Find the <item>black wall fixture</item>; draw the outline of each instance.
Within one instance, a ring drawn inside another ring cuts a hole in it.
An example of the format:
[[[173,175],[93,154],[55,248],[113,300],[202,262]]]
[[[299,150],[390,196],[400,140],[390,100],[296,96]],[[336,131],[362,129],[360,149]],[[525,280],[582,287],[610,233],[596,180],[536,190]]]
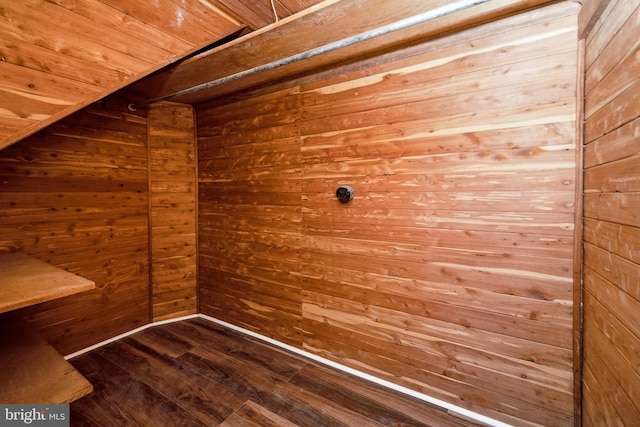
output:
[[[346,203],[353,199],[355,193],[353,188],[350,186],[340,186],[336,191],[336,196],[338,200],[342,203]]]

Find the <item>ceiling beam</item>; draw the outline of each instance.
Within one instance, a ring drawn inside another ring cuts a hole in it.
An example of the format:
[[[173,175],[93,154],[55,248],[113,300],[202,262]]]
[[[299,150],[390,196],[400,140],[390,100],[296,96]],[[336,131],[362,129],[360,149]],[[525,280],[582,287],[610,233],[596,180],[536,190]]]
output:
[[[548,0],[490,0],[486,1],[416,0],[391,1],[385,0],[351,1],[339,0],[329,0],[227,44],[170,67],[164,71],[133,86],[130,90],[147,103],[165,99],[185,103],[194,104],[260,85],[356,58],[448,32],[460,30],[543,4],[555,2]],[[340,46],[341,42],[414,17],[449,7],[449,13],[435,14],[432,18],[370,38]],[[339,45],[336,49],[322,49],[332,45]],[[306,54],[317,51],[313,56]]]

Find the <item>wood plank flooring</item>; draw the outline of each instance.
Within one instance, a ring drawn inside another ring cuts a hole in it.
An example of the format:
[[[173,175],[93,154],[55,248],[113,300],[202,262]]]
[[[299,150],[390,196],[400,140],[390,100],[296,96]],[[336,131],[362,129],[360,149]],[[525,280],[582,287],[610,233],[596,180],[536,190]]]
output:
[[[457,417],[427,403],[380,387],[202,319],[197,318],[153,327],[69,360],[94,385],[94,392],[71,404],[71,426],[224,426],[314,426],[476,426],[480,425]]]

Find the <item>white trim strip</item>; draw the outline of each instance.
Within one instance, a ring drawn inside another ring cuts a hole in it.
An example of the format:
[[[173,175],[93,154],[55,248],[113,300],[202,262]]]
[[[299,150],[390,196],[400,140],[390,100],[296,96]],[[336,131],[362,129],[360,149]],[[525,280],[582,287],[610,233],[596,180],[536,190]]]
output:
[[[152,327],[160,325],[182,321],[200,317],[198,314],[186,316],[149,323],[137,328],[104,341],[65,356],[63,357],[67,360],[69,360],[93,350],[116,341]]]
[[[64,357],[68,360],[116,341],[152,327],[196,318],[200,318],[252,337],[312,360],[346,373],[413,397],[476,421],[495,427],[511,427],[511,425],[502,422],[430,396],[346,366],[314,354],[251,331],[204,314],[197,314],[150,323],[96,344]]]
[[[378,385],[391,389],[427,402],[463,416],[495,427],[511,427],[511,425],[491,418],[427,395],[385,380],[327,359],[254,332],[203,314],[199,314],[200,319],[201,318],[263,341],[275,346],[292,352],[304,357],[318,362],[333,368],[355,376],[372,382]]]

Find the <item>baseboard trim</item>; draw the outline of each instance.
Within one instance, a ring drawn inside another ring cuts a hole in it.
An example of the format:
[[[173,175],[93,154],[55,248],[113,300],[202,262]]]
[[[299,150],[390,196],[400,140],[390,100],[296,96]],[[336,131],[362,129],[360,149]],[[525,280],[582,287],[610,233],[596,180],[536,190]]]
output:
[[[480,422],[489,426],[500,427],[512,427],[505,423],[452,404],[433,397],[399,385],[338,363],[306,351],[281,342],[246,329],[207,315],[199,314],[198,317],[255,338],[299,355],[348,374],[367,380],[383,387],[391,389],[432,404],[469,420]]]
[[[171,323],[187,320],[200,317],[197,313],[192,315],[185,316],[149,323],[144,325],[127,332],[121,334],[108,339],[91,346],[65,356],[63,357],[67,360],[69,360],[88,352],[96,349],[116,341],[127,337],[136,333],[155,326]]]
[[[68,360],[113,342],[155,326],[187,320],[195,318],[200,318],[257,339],[332,368],[396,391],[421,400],[444,409],[463,418],[495,427],[511,427],[510,425],[450,403],[399,385],[341,364],[257,333],[204,314],[196,314],[150,323],[73,353],[64,357]]]

